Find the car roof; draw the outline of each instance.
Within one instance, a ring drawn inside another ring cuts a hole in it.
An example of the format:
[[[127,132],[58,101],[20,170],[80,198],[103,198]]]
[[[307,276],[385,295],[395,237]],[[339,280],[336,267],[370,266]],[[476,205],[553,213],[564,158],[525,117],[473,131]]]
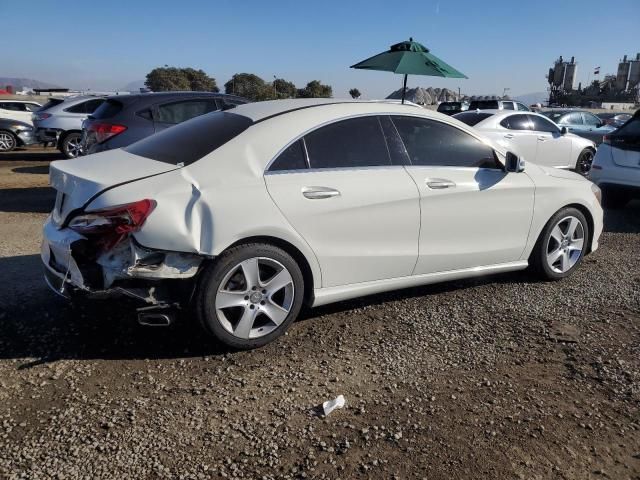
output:
[[[491,114],[497,117],[502,117],[514,114],[537,114],[537,112],[514,110],[506,109],[508,110],[500,109],[472,109],[461,112],[455,115],[474,113],[483,114]]]
[[[325,98],[321,99],[293,99],[275,100],[251,103],[236,106],[232,112],[235,114],[246,116],[255,122],[260,122],[264,120],[300,110],[312,108],[319,108],[327,106],[345,106],[350,111],[354,113],[372,114],[385,112],[390,113],[409,113],[418,110],[422,113],[428,112],[438,118],[443,118],[442,114],[428,110],[411,103],[400,104],[399,102],[392,102],[387,100],[375,101],[363,101],[344,99]]]
[[[40,105],[40,103],[36,101],[29,100],[9,99],[3,99],[1,96],[0,98],[0,102],[5,103],[11,102],[16,103],[27,103],[36,104]]]
[[[191,97],[195,96],[204,97],[208,97],[206,96],[221,98],[219,97],[229,98],[233,98],[245,100],[243,97],[236,95],[217,92],[197,91],[170,91],[168,92],[155,92],[139,93],[120,95],[112,95],[106,98],[114,100],[121,100],[126,102],[135,99],[148,98],[155,99],[170,98]]]

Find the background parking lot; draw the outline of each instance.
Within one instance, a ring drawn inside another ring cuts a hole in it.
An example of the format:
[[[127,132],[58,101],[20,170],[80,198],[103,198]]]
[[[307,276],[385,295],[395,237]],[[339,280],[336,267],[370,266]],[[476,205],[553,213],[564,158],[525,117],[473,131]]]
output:
[[[431,478],[593,478],[640,479],[640,201],[622,210],[605,211],[605,229],[598,252],[586,258],[583,267],[559,283],[541,283],[519,273],[405,290],[311,310],[278,341],[254,352],[228,352],[213,345],[186,321],[170,328],[140,328],[131,313],[111,302],[106,306],[72,307],[57,299],[44,285],[39,258],[40,228],[53,203],[53,192],[47,185],[48,163],[62,156],[53,149],[21,149],[0,157],[0,478],[137,478]],[[322,419],[316,406],[340,394],[346,396],[347,406]]]

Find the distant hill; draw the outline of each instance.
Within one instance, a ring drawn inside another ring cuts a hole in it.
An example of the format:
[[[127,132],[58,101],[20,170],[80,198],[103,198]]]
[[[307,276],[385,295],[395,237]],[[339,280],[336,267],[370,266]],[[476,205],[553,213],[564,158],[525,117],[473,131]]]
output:
[[[144,80],[135,80],[137,81],[133,81],[118,89],[118,91],[128,91],[134,93],[140,92],[140,88],[146,88],[144,84]]]
[[[446,88],[436,88],[428,87],[426,88],[420,87],[407,89],[405,99],[412,102],[424,105],[434,105],[440,102],[447,101],[457,101],[459,97],[457,92]],[[401,99],[402,95],[402,89],[398,89],[390,94],[386,99]]]
[[[542,104],[546,104],[548,100],[549,96],[548,92],[535,92],[519,95],[514,96],[513,99],[519,101],[527,105],[530,105],[538,103]]]
[[[4,88],[9,85],[13,86],[15,92],[20,91],[25,88],[30,89],[61,88],[60,86],[50,83],[32,79],[24,78],[4,77],[0,77],[0,88]]]

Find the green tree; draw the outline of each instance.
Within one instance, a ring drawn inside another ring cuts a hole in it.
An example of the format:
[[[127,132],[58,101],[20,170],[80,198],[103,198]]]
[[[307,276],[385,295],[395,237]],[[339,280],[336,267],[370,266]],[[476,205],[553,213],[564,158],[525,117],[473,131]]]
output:
[[[295,85],[291,82],[287,81],[284,79],[275,79],[272,84],[274,87],[274,94],[276,94],[278,99],[292,98],[296,97],[297,90]]]
[[[361,92],[356,88],[353,88],[349,90],[349,93],[353,99],[356,99],[360,97],[361,96]]]
[[[261,78],[255,74],[245,73],[233,74],[233,77],[224,85],[225,89],[225,93],[238,95],[253,101],[265,100],[266,99],[273,98],[273,89]],[[270,89],[272,93],[268,93]]]
[[[328,85],[321,84],[319,80],[313,80],[307,84],[305,88],[297,90],[297,96],[303,98],[332,98],[332,87]]]
[[[192,68],[184,68],[170,67],[166,65],[165,66],[156,68],[147,74],[145,84],[150,89],[155,92],[170,91],[219,91],[214,78],[210,77],[202,70],[196,70]]]

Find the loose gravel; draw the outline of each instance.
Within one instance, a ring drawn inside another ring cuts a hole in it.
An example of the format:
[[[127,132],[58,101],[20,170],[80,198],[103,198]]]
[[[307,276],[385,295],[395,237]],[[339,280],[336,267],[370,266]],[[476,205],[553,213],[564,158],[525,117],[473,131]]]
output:
[[[557,283],[543,283],[517,273],[399,291],[308,311],[280,340],[252,352],[230,352],[210,343],[186,320],[170,328],[141,328],[126,307],[112,302],[86,307],[71,306],[55,298],[42,284],[38,254],[39,229],[50,207],[51,193],[45,188],[48,152],[26,151],[0,157],[0,479],[144,479],[429,478],[535,479],[640,479],[640,201],[620,211],[606,211],[606,229],[599,251],[588,257],[576,275]],[[347,405],[324,418],[318,406],[342,393]]]

